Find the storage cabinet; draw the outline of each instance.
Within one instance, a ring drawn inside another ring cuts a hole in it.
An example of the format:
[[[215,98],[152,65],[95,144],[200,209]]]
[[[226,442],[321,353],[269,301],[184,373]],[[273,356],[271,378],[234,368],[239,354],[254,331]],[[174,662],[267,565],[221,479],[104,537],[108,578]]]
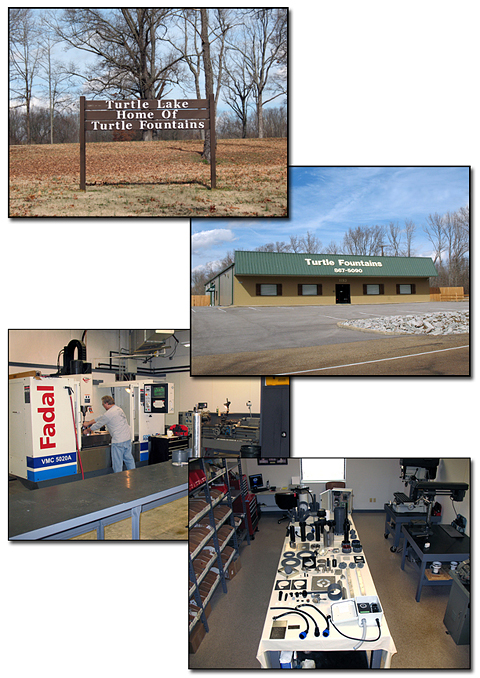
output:
[[[227,581],[236,571],[235,563],[239,555],[239,546],[244,538],[250,543],[250,532],[241,527],[245,522],[246,514],[245,487],[243,482],[238,482],[238,489],[231,486],[237,484],[232,476],[242,479],[241,460],[220,460],[196,459],[189,462],[189,568],[189,627],[191,651],[195,651],[203,633],[208,631],[209,602],[218,586],[222,587],[223,592],[227,593]],[[197,627],[200,622],[202,628]]]
[[[456,573],[451,573],[452,583],[449,599],[444,619],[444,623],[450,634],[457,645],[470,644],[470,589],[464,584]]]
[[[187,449],[189,444],[188,440],[188,436],[183,437],[171,436],[173,437],[163,436],[149,436],[149,450],[148,465],[159,463],[171,460],[173,450]]]
[[[233,504],[234,510],[236,514],[245,513],[246,522],[244,518],[239,528],[248,530],[249,535],[253,540],[254,534],[258,529],[259,515],[259,511],[256,494],[251,493],[247,493],[244,498],[246,509],[243,511],[242,502],[242,497],[238,497]]]
[[[261,457],[268,458],[288,458],[290,454],[290,386],[281,384],[270,384],[268,378],[263,377],[261,387],[261,424],[260,435]]]

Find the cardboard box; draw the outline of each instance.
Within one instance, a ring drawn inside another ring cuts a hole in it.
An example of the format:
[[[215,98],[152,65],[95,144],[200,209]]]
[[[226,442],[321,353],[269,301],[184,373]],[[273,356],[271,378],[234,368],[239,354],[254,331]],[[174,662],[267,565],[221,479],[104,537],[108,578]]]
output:
[[[241,561],[239,557],[236,561],[231,562],[226,571],[226,578],[230,580],[234,578],[241,568]]]
[[[195,617],[198,613],[200,609],[194,600],[189,601],[189,617],[192,616],[189,619],[189,624],[192,620],[194,615]],[[208,603],[204,608],[204,613],[207,620],[211,612],[212,608],[210,603]]]
[[[194,654],[198,649],[206,633],[201,617],[189,635],[189,653]],[[204,610],[206,618],[208,618],[211,612],[211,606],[209,602]]]
[[[198,649],[206,634],[206,632],[203,624],[200,619],[195,626],[191,632],[189,636],[189,653],[194,654]]]

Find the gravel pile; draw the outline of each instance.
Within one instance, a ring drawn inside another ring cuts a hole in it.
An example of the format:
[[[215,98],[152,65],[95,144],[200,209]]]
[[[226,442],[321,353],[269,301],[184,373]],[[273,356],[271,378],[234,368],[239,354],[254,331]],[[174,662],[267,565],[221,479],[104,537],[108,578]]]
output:
[[[414,315],[380,317],[380,318],[350,320],[338,323],[339,327],[390,334],[424,334],[437,335],[460,334],[469,332],[469,311],[458,311],[429,313]]]

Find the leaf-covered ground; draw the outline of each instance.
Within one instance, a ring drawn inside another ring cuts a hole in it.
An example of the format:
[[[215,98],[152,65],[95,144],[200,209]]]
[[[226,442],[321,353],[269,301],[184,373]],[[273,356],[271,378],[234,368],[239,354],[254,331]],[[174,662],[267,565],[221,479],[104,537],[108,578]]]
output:
[[[287,139],[251,139],[247,140],[219,140],[217,147],[217,187],[210,190],[210,165],[201,159],[203,141],[166,141],[142,142],[88,143],[86,153],[86,192],[79,191],[79,144],[16,146],[10,148],[10,216],[161,216],[172,217],[287,216]]]

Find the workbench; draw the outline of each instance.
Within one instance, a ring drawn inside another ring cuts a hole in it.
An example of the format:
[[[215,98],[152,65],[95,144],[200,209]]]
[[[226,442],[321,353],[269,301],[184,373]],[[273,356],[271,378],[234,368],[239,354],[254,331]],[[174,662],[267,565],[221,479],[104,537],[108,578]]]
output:
[[[132,517],[132,540],[140,539],[140,513],[188,495],[188,468],[174,466],[169,462],[54,486],[47,487],[15,495],[9,498],[9,540],[63,540],[96,529],[98,539],[104,539],[104,526]]]
[[[384,507],[386,515],[385,522],[385,538],[388,538],[389,534],[393,533],[393,544],[390,548],[391,552],[396,552],[400,542],[401,537],[403,536],[401,532],[402,525],[412,522],[419,521],[426,522],[427,512],[412,511],[404,512],[395,511],[392,505],[386,503]],[[431,523],[439,523],[443,517],[440,516],[431,516]]]
[[[281,545],[279,564],[273,586],[262,634],[257,653],[257,658],[262,668],[279,668],[284,666],[285,653],[294,652],[347,652],[352,653],[362,637],[362,628],[357,620],[337,624],[337,628],[352,639],[346,638],[330,625],[330,634],[326,637],[322,636],[327,624],[318,609],[326,616],[330,615],[332,602],[342,602],[330,599],[326,593],[320,593],[320,601],[315,606],[317,610],[311,607],[299,608],[312,616],[317,623],[321,634],[317,638],[314,634],[314,624],[311,618],[307,635],[304,639],[299,639],[299,631],[305,630],[305,624],[300,616],[294,615],[283,617],[289,622],[283,638],[273,637],[277,634],[273,629],[274,617],[287,610],[275,610],[271,608],[284,607],[294,609],[296,605],[312,602],[311,591],[315,585],[312,577],[320,575],[316,570],[303,572],[301,567],[296,568],[299,574],[289,578],[279,572],[286,554],[293,550],[288,536]],[[347,600],[362,595],[377,596],[374,584],[363,549],[360,553],[343,554],[341,547],[343,535],[335,535],[333,545],[323,554],[323,546],[310,542],[301,542],[297,538],[295,552],[300,553],[304,550],[314,551],[319,547],[317,559],[337,558],[337,566],[321,575],[319,582],[331,578],[344,587]],[[377,625],[367,626],[366,639],[373,642],[365,642],[355,651],[359,654],[369,652],[370,659],[369,664],[370,668],[389,668],[392,656],[396,653],[396,648],[388,627],[381,601],[379,601],[383,613],[380,620],[380,637],[376,640],[379,630]],[[360,555],[365,559],[363,567],[350,568],[349,564]],[[279,600],[284,581],[290,582],[288,593],[282,592],[282,600]],[[308,594],[305,599],[299,587],[305,580]],[[343,569],[339,567],[342,561],[348,566]],[[356,529],[350,516],[351,529]],[[293,600],[290,594],[291,590],[294,594]]]
[[[431,534],[427,536],[415,536],[408,526],[402,525],[402,532],[405,538],[405,543],[402,554],[401,569],[404,570],[407,556],[412,550],[419,562],[413,564],[417,566],[420,574],[415,599],[419,603],[423,586],[451,585],[451,579],[429,579],[425,576],[427,564],[435,561],[446,562],[456,561],[460,563],[470,557],[470,538],[465,535],[450,537],[441,525],[430,525]],[[424,547],[426,543],[430,544],[429,548]]]

